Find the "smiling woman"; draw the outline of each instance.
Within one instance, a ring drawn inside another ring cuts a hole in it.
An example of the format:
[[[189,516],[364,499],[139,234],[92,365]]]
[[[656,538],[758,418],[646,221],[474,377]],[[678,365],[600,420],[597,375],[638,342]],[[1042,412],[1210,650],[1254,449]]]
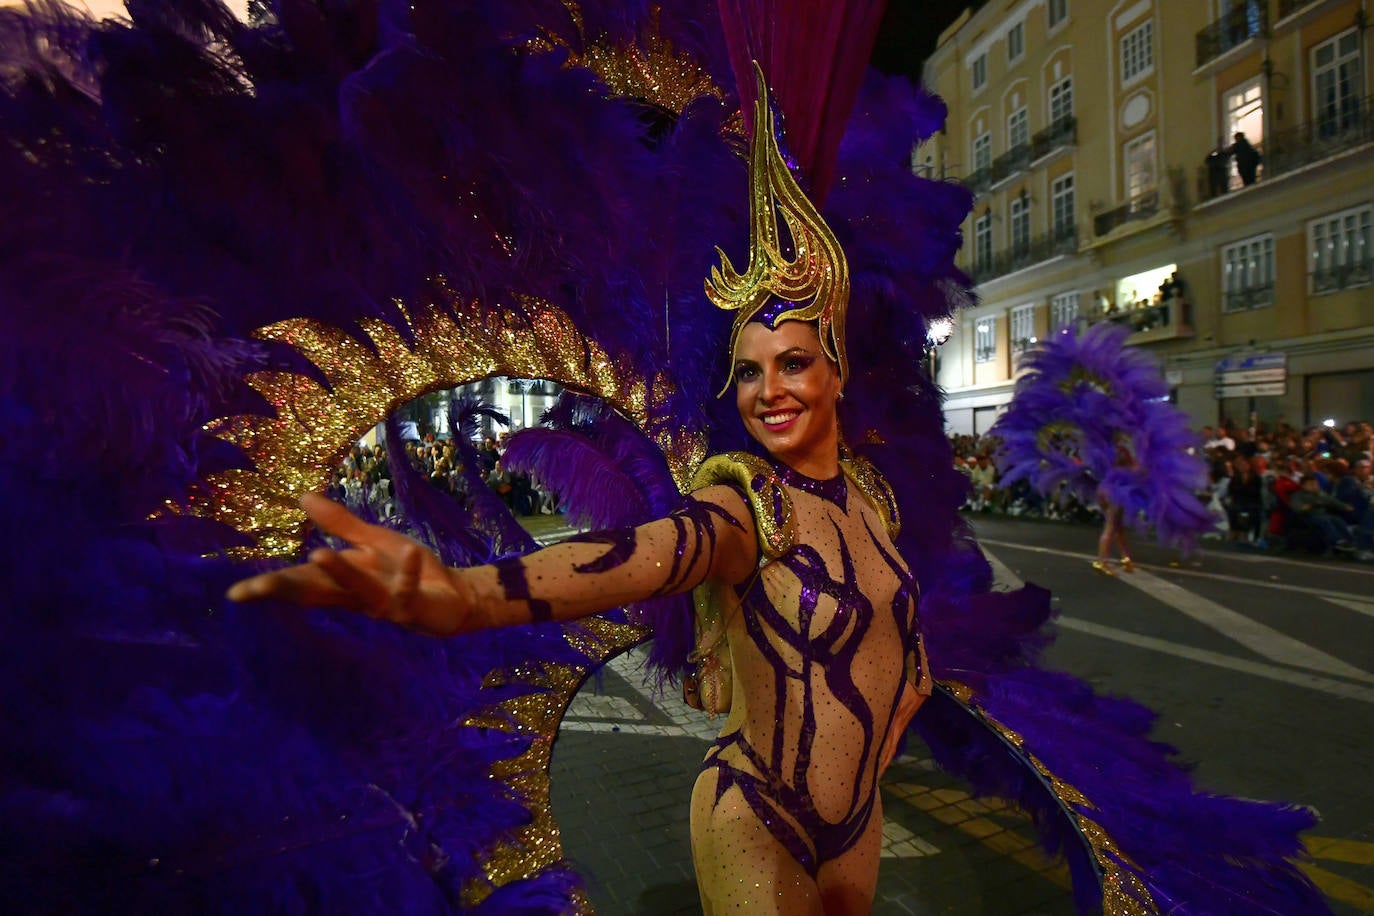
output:
[[[773,456],[800,472],[816,478],[833,478],[839,471],[836,405],[843,393],[838,367],[823,353],[815,324],[796,321],[782,321],[774,330],[760,320],[747,325],[738,339],[734,372],[737,407],[749,434]]]

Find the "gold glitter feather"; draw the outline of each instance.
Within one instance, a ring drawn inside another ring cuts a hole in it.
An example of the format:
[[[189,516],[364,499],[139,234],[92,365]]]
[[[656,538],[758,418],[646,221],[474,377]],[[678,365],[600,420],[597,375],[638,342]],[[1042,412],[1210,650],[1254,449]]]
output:
[[[978,706],[974,692],[966,685],[956,682],[939,681],[941,685],[962,703],[973,708],[979,717],[1009,744],[1017,748],[1050,785],[1065,811],[1073,818],[1080,833],[1086,840],[1102,871],[1103,916],[1158,916],[1160,911],[1151,894],[1140,879],[1125,866],[1133,864],[1121,851],[1115,840],[1091,815],[1094,806],[1080,790],[1056,776],[1043,762],[1025,748],[1022,736],[990,716]]]
[[[211,476],[189,506],[191,513],[215,519],[255,538],[255,547],[236,550],[238,557],[292,557],[299,553],[305,517],[298,500],[306,493],[321,490],[351,447],[365,432],[399,406],[426,393],[496,376],[548,379],[603,399],[647,432],[663,452],[680,490],[705,453],[705,435],[680,429],[660,413],[651,418],[648,405],[661,402],[670,383],[663,377],[647,384],[584,336],[565,313],[546,302],[527,298],[520,309],[489,310],[472,303],[453,302],[447,310],[434,305],[405,310],[415,345],[409,346],[395,328],[377,319],[361,322],[373,349],[336,327],[305,319],[293,319],[261,329],[255,336],[290,344],[325,373],[330,390],[307,377],[285,372],[257,373],[247,380],[277,411],[276,417],[242,415],[211,423],[206,429],[245,450],[254,467],[232,470]]]

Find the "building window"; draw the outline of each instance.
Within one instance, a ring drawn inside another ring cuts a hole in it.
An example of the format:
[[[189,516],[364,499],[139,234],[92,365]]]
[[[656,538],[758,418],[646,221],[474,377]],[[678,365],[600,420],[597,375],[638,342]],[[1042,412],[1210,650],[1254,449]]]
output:
[[[992,220],[990,211],[986,210],[983,214],[975,219],[974,226],[974,266],[975,272],[981,272],[991,268],[992,258]]]
[[[1066,19],[1068,14],[1068,0],[1049,0],[1048,5],[1048,26],[1052,29],[1058,25]]]
[[[973,147],[973,155],[974,167],[976,171],[990,169],[992,164],[992,150],[990,133],[983,133],[974,140]]]
[[[1049,120],[1052,127],[1061,123],[1072,117],[1073,113],[1073,101],[1072,78],[1067,76],[1049,88]]]
[[[1026,108],[1022,107],[1010,115],[1007,122],[1008,132],[1008,152],[1027,146],[1029,142],[1028,113]]]
[[[1013,308],[1010,313],[1010,335],[1013,352],[1022,353],[1037,342],[1034,332],[1034,304],[1028,304]]]
[[[1029,252],[1030,244],[1030,199],[1024,192],[1020,195],[1012,198],[1010,202],[1010,245],[1013,256],[1023,256]]]
[[[1371,282],[1371,259],[1374,255],[1374,240],[1371,236],[1371,225],[1374,220],[1374,206],[1364,205],[1314,220],[1308,224],[1308,237],[1310,257],[1309,266],[1313,293],[1332,292],[1356,286],[1366,285]]]
[[[980,319],[975,326],[975,338],[974,343],[975,349],[974,358],[976,363],[987,363],[993,361],[996,355],[995,325],[992,319]]]
[[[1053,330],[1057,332],[1076,327],[1079,311],[1079,292],[1075,291],[1055,295],[1051,301],[1051,323]]]
[[[1153,70],[1153,22],[1148,20],[1122,37],[1120,41],[1121,69],[1121,80],[1124,85],[1144,77]]]
[[[1262,148],[1264,138],[1263,80],[1258,77],[1223,93],[1225,125],[1224,139],[1229,144],[1237,133],[1243,133],[1248,143],[1257,148]],[[1228,186],[1232,191],[1243,186],[1235,156],[1230,157],[1230,175]],[[1263,165],[1262,160],[1256,168],[1257,175],[1262,173]]]
[[[1008,63],[1016,62],[1024,53],[1024,22],[1018,22],[1009,29],[1007,36]]]
[[[1362,80],[1359,29],[1350,29],[1317,46],[1312,50],[1313,98],[1317,133],[1323,139],[1360,126],[1361,92]]]
[[[1144,207],[1154,203],[1151,199],[1156,187],[1155,158],[1155,134],[1151,132],[1126,142],[1123,150],[1125,190],[1127,199],[1134,206]]]
[[[1075,211],[1074,182],[1074,173],[1069,173],[1053,180],[1051,188],[1052,202],[1052,230],[1055,238],[1060,239],[1072,234],[1076,226]]]
[[[1274,242],[1272,234],[1253,237],[1222,248],[1222,266],[1223,312],[1233,312],[1273,305],[1274,298]]]
[[[986,52],[974,59],[972,66],[972,87],[975,92],[982,89],[985,85],[987,81],[987,55]]]

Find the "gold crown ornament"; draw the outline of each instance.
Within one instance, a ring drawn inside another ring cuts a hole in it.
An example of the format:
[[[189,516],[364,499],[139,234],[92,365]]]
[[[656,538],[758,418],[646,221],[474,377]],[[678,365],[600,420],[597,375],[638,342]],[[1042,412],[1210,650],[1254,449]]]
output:
[[[721,262],[705,283],[706,296],[716,307],[737,312],[730,337],[730,352],[733,357],[741,329],[775,299],[797,305],[771,316],[770,328],[784,320],[817,321],[823,352],[838,365],[842,380],[848,377],[843,328],[851,288],[847,262],[838,240],[794,178],[776,143],[773,112],[761,67],[754,62],[757,84],[752,135],[749,148],[750,226],[749,264],[743,275],[736,271],[723,250],[717,247]],[[791,257],[786,253],[779,229],[779,214],[785,222],[790,241]]]

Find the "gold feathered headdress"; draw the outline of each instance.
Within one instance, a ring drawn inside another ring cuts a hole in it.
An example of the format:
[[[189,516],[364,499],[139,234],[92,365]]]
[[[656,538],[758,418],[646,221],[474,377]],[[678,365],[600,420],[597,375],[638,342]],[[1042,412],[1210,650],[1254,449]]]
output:
[[[757,90],[749,155],[750,206],[750,244],[748,269],[740,275],[719,247],[720,267],[713,267],[705,286],[706,296],[719,308],[737,311],[729,343],[732,358],[741,329],[774,299],[797,305],[773,316],[772,325],[784,320],[818,321],[822,349],[838,365],[842,380],[848,377],[848,369],[844,343],[844,325],[850,290],[847,261],[837,239],[794,178],[778,148],[774,132],[774,120],[762,71],[755,61]],[[791,256],[785,253],[778,223],[779,213],[785,222],[790,240]]]

